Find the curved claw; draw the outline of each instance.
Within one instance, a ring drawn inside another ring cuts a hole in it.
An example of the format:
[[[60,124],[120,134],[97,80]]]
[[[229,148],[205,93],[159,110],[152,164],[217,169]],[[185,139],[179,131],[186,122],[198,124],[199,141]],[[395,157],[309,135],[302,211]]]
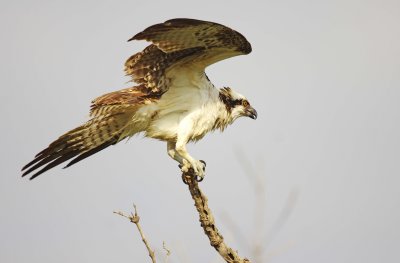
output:
[[[204,164],[204,166],[203,170],[205,170],[206,165],[207,165],[205,161],[203,160],[199,160],[200,162]]]
[[[178,165],[178,166],[184,174],[191,175],[193,179],[199,182],[203,181],[204,177],[205,170],[206,166],[206,162],[202,160],[197,161],[194,165],[192,165],[188,162],[184,160],[183,163]],[[188,184],[187,183],[184,177],[182,177],[183,182],[186,184]],[[196,167],[196,170],[193,168]]]
[[[202,182],[204,178],[204,176],[200,176],[196,175],[193,173],[189,174],[182,174],[182,177],[181,178],[184,184],[188,184],[186,177],[190,177],[194,179],[198,182]]]
[[[204,174],[206,166],[206,162],[203,160],[199,160],[203,165],[202,171],[203,169],[203,175],[199,176],[196,175],[196,178],[195,178],[197,182],[199,182],[203,181],[204,177],[205,177]]]
[[[204,178],[204,176],[197,176],[196,174],[195,180],[198,182],[202,182]]]
[[[186,180],[186,175],[184,174],[182,174],[182,177],[181,177],[184,184],[188,184],[188,182]]]
[[[197,176],[194,171],[193,168],[189,168],[190,169],[186,172],[183,172],[182,175],[182,180],[184,184],[188,184],[187,179],[188,181],[188,177],[189,178],[195,179],[198,183],[199,182],[204,179],[201,176]],[[200,178],[202,179],[197,179]]]

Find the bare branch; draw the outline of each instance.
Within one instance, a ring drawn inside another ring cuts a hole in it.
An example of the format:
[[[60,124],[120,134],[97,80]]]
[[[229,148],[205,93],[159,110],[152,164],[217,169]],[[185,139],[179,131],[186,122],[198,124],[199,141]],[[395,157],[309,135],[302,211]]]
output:
[[[125,215],[123,212],[119,211],[114,211],[114,213],[124,217],[130,220],[131,222],[135,224],[141,236],[142,240],[146,247],[149,253],[149,255],[153,263],[156,263],[155,255],[154,250],[152,250],[142,230],[140,223],[139,224],[140,218],[137,213],[137,209],[135,204],[133,204],[135,212],[134,211],[134,215],[132,212],[130,216]]]
[[[223,239],[223,237],[219,232],[215,224],[214,216],[208,206],[208,201],[207,197],[203,194],[199,187],[196,178],[198,177],[191,171],[182,174],[182,178],[184,182],[188,185],[191,195],[195,203],[195,206],[199,214],[199,220],[204,231],[210,241],[211,246],[213,246],[225,261],[231,263],[250,263],[250,261],[246,258],[243,259],[239,257],[238,253],[231,248],[226,245]]]

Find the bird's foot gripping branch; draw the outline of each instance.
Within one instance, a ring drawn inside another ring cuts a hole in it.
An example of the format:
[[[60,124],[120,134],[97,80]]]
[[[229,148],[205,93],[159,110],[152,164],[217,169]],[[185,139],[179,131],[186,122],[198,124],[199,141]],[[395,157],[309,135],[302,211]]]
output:
[[[180,168],[183,174],[191,175],[194,176],[195,180],[198,182],[200,182],[204,180],[205,174],[206,163],[204,160],[200,160],[198,161],[201,165],[201,169],[198,169],[198,172],[194,172],[196,171],[191,167],[189,163],[187,161],[184,165],[180,164],[179,163],[179,168]],[[184,180],[184,176],[182,176],[183,181],[186,185],[188,183]]]

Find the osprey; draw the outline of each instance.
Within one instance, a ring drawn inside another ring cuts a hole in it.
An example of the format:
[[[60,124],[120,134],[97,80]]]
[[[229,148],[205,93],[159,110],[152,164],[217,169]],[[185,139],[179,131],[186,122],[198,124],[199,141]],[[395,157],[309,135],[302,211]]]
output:
[[[167,142],[167,154],[179,163],[183,172],[187,172],[191,167],[200,180],[204,177],[205,163],[194,158],[186,151],[186,144],[191,141],[197,141],[204,137],[206,133],[218,129],[222,131],[238,117],[245,116],[256,119],[257,113],[245,97],[229,88],[216,89],[205,74],[205,68],[218,61],[235,56],[251,53],[251,45],[243,35],[225,26],[212,22],[180,18],[151,26],[127,40],[145,40],[151,42],[144,50],[131,56],[125,63],[125,71],[137,85],[132,87],[109,93],[99,97],[92,101],[90,112],[91,119],[84,124],[64,134],[35,156],[34,160],[23,167],[23,176],[35,172],[29,179],[34,178],[46,171],[68,160],[72,159],[64,168],[68,167],[104,149],[136,134],[141,133],[145,136]]]

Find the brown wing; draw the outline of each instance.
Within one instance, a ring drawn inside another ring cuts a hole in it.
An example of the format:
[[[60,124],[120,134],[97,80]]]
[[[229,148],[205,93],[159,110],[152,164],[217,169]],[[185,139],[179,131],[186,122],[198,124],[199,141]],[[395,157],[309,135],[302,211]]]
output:
[[[68,167],[122,140],[138,131],[132,126],[132,118],[139,106],[157,99],[157,98],[141,91],[142,87],[135,87],[106,94],[92,101],[91,114],[92,119],[80,126],[64,134],[35,156],[34,160],[23,167],[22,171],[24,171],[23,176],[36,171],[30,178],[31,180],[46,171],[66,161],[71,160],[66,167]]]
[[[151,42],[163,51],[167,53],[195,47],[203,47],[208,50],[214,48],[222,48],[228,50],[234,50],[239,52],[242,54],[247,54],[251,52],[251,46],[244,36],[237,32],[223,25],[212,22],[182,18],[168,20],[163,23],[157,24],[149,27],[132,37],[130,40],[146,40]]]
[[[131,75],[133,81],[145,87],[149,92],[163,94],[168,88],[168,79],[165,74],[166,69],[183,59],[194,55],[201,51],[203,48],[199,47],[191,48],[173,52],[171,53],[166,53],[162,51],[155,45],[150,45],[142,51],[130,57],[125,64],[125,71],[127,75]]]
[[[93,100],[90,111],[90,116],[95,117],[108,114],[113,111],[117,108],[125,107],[136,108],[141,105],[155,100],[159,98],[158,94],[153,93],[149,93],[148,89],[143,85],[137,86],[120,90],[113,92],[105,94]]]
[[[169,20],[163,23],[154,25],[137,34],[129,40],[146,40],[154,43],[142,51],[130,57],[125,64],[125,70],[127,75],[131,75],[133,80],[154,92],[165,92],[168,88],[168,80],[166,76],[166,72],[168,68],[189,64],[198,70],[204,70],[207,66],[219,61],[236,55],[247,54],[251,52],[251,45],[241,34],[225,26],[212,22],[190,19],[181,18]]]

